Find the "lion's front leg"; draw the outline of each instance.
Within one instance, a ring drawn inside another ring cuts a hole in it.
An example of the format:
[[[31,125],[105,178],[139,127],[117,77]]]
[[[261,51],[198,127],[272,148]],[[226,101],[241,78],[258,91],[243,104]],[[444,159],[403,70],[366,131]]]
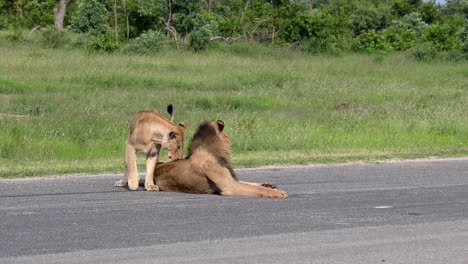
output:
[[[159,191],[159,187],[158,186],[154,184],[154,172],[158,159],[159,153],[159,149],[154,156],[154,154],[152,155],[148,154],[146,158],[146,171],[145,186],[145,190],[150,191]]]

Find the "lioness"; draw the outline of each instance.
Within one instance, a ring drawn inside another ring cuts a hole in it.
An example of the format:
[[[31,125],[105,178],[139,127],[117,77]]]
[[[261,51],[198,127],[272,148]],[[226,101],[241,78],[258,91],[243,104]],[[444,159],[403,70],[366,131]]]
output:
[[[218,120],[217,122],[201,124],[194,136],[189,147],[189,154],[187,158],[181,160],[158,164],[154,172],[154,177],[156,185],[163,191],[167,191],[211,194],[216,193],[229,196],[257,196],[279,198],[287,198],[287,193],[277,189],[274,185],[266,183],[258,184],[239,181],[230,165],[230,158],[231,154],[229,142],[229,136],[223,131],[224,125],[224,121]]]
[[[130,190],[137,190],[139,187],[139,177],[137,169],[136,156],[136,152],[146,154],[146,170],[145,189],[148,191],[158,191],[158,186],[154,185],[153,174],[155,167],[157,163],[160,149],[162,146],[168,153],[169,160],[177,160],[183,158],[184,136],[186,125],[183,121],[178,125],[173,124],[174,113],[172,105],[169,105],[167,109],[170,115],[170,120],[166,119],[158,110],[154,109],[150,111],[140,111],[134,114],[130,127],[128,137],[126,141],[125,160],[125,166],[126,170],[124,174],[123,179],[116,182],[114,186],[121,187],[128,185]]]

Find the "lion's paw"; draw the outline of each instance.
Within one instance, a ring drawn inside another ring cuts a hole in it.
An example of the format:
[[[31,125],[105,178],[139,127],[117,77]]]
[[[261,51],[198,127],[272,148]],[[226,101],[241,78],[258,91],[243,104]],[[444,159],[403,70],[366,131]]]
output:
[[[288,196],[289,195],[285,192],[283,191],[279,191],[281,192],[281,196],[283,196],[279,198],[287,198]]]
[[[278,189],[276,185],[268,183],[261,183],[260,185],[267,188],[274,189]]]
[[[158,185],[146,185],[145,188],[146,191],[159,191],[159,189]]]
[[[118,187],[126,187],[127,185],[127,183],[122,180],[118,180],[120,181],[115,182],[115,185],[113,186]]]

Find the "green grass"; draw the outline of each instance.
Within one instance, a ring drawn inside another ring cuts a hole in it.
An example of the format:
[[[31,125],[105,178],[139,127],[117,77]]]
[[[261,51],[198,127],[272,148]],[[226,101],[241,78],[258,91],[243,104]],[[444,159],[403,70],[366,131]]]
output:
[[[231,49],[222,48],[201,53],[170,51],[151,56],[101,55],[61,49],[55,50],[0,44],[0,113],[17,116],[0,115],[0,177],[14,177],[74,173],[123,172],[124,142],[131,117],[137,110],[157,108],[163,112],[169,103],[174,103],[176,122],[184,121],[190,125],[185,139],[188,143],[198,124],[204,120],[224,120],[232,143],[234,167],[243,167],[277,164],[302,164],[395,158],[467,156],[468,128],[467,100],[468,68],[466,64],[437,62],[432,64],[412,62],[400,54],[390,56],[344,55],[340,57],[311,56],[286,50],[253,46],[255,53],[240,45]],[[350,104],[348,111],[334,111],[333,106],[343,102]],[[139,162],[141,168],[144,159],[140,155]]]

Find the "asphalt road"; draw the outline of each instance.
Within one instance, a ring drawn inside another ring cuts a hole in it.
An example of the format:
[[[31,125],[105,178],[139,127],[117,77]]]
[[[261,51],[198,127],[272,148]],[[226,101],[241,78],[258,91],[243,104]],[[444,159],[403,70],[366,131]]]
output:
[[[395,162],[380,164],[349,164],[243,169],[235,170],[241,180],[256,182],[271,182],[289,193],[288,199],[279,199],[248,197],[229,197],[162,192],[130,191],[112,186],[120,175],[68,176],[64,177],[0,180],[0,263],[255,263],[457,263],[468,264],[468,158],[463,159]]]

